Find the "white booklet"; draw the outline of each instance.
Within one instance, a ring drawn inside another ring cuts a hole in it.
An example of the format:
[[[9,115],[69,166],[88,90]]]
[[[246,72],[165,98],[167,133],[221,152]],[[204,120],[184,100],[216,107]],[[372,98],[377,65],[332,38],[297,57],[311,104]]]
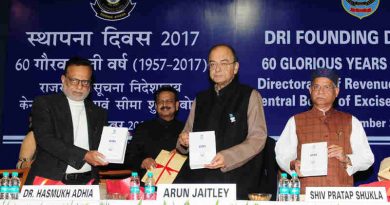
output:
[[[203,132],[190,132],[189,135],[189,156],[190,168],[193,169],[200,169],[206,167],[203,165],[207,164],[210,164],[212,160],[215,156],[216,155],[216,151],[215,132],[213,131],[205,131]]]
[[[127,143],[128,128],[118,127],[114,127],[104,126],[98,150],[101,153],[106,156],[105,160],[110,163],[124,164],[124,160]]]
[[[327,142],[320,142],[316,143],[312,143],[302,144],[301,151],[301,165],[300,170],[303,176],[320,176],[327,175],[328,163],[328,155]]]

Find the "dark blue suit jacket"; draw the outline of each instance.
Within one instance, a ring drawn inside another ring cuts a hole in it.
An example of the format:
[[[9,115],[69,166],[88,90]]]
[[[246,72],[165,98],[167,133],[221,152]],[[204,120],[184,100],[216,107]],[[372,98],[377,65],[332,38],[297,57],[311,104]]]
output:
[[[33,129],[37,144],[36,158],[32,166],[27,179],[26,184],[31,184],[36,176],[40,176],[56,180],[61,180],[66,172],[67,164],[79,170],[86,162],[83,159],[87,151],[74,145],[73,126],[70,108],[67,97],[62,93],[52,95],[40,96],[35,99],[32,108],[32,117]],[[95,105],[89,100],[85,100],[86,117],[88,126],[89,146],[90,150],[97,150],[99,145],[103,126],[107,125],[107,112],[103,109]],[[98,172],[97,168],[92,166],[92,175],[98,180]]]

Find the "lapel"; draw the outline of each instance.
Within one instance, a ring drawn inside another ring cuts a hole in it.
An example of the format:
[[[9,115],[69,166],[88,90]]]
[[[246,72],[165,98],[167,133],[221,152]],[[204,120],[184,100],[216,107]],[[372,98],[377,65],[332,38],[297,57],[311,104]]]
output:
[[[64,140],[70,144],[73,144],[74,142],[73,125],[70,107],[69,103],[66,97],[63,93],[61,93],[59,99],[57,103],[58,111],[58,116],[61,120],[60,121],[63,126],[61,126],[62,128],[61,132],[63,133],[64,139]]]
[[[93,110],[93,106],[92,102],[88,100],[84,100],[85,110],[86,110],[86,114],[88,129],[89,148],[91,150],[97,149],[96,145],[95,147],[96,142],[94,141],[95,137],[94,139],[96,125],[95,124],[96,121],[93,119],[95,119]]]

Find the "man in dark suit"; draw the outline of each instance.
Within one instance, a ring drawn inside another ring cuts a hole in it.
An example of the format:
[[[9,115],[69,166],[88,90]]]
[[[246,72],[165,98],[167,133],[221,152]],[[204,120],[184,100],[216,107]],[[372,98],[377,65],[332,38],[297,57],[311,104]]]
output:
[[[61,78],[63,89],[63,93],[37,97],[34,101],[32,109],[32,120],[37,147],[36,159],[32,165],[26,184],[32,184],[35,176],[39,176],[56,180],[60,180],[66,184],[85,184],[92,179],[98,179],[98,173],[97,166],[104,166],[108,164],[104,159],[103,155],[97,151],[100,141],[103,126],[107,123],[107,115],[105,110],[94,105],[92,101],[86,99],[90,92],[93,68],[89,60],[76,57],[70,59],[66,64],[64,73]]]
[[[157,90],[154,95],[155,105],[157,114],[157,118],[143,122],[137,126],[131,145],[130,152],[133,154],[132,161],[135,165],[134,169],[140,171],[142,176],[145,172],[145,171],[157,166],[155,159],[162,149],[170,151],[174,150],[175,152],[176,143],[178,136],[181,132],[184,126],[182,122],[176,119],[176,114],[179,109],[179,101],[177,92],[172,86],[165,86]]]
[[[204,167],[207,169],[196,169],[190,170],[188,165],[184,165],[182,178],[185,183],[235,183],[237,186],[237,199],[247,199],[248,193],[255,192],[259,190],[256,183],[260,181],[262,160],[260,153],[264,148],[267,137],[267,130],[261,96],[259,92],[254,89],[240,83],[237,76],[240,67],[237,56],[234,50],[230,45],[224,44],[219,44],[212,47],[209,52],[208,58],[209,75],[214,85],[205,91],[199,93],[192,105],[190,113],[182,133],[180,134],[176,148],[181,154],[189,154],[189,132],[208,131],[215,131],[216,154],[212,161]]]

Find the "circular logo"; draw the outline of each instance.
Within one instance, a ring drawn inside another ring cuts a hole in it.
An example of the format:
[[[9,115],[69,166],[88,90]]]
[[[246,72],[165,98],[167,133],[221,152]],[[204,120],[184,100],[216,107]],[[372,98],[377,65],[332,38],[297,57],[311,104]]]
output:
[[[108,0],[106,1],[110,4],[115,4],[119,2],[121,0]]]
[[[135,7],[136,3],[132,3],[131,0],[95,0],[95,3],[91,3],[91,6],[95,12],[95,13],[97,17],[105,20],[114,21],[121,20],[127,18]]]

